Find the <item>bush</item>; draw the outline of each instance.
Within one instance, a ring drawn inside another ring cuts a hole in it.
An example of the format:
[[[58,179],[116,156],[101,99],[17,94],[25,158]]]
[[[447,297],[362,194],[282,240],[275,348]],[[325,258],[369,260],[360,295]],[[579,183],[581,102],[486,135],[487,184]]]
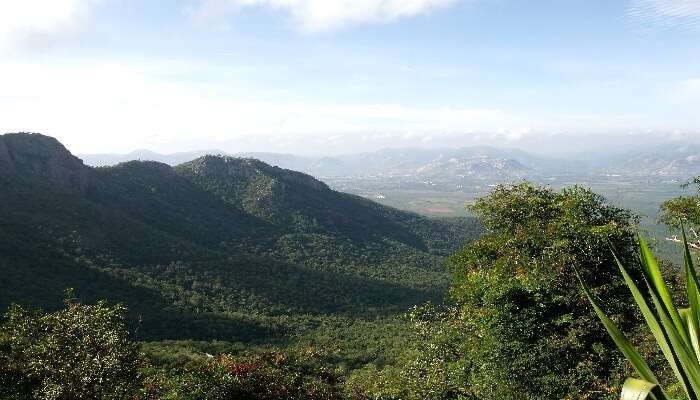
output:
[[[412,327],[411,336],[407,339],[409,345],[395,366],[386,366],[382,370],[372,364],[353,373],[348,379],[345,385],[345,393],[349,399],[372,400],[471,399],[475,399],[468,386],[466,371],[470,370],[463,343],[463,331],[455,328],[458,320],[458,310],[454,308],[436,307],[429,304],[414,308],[407,314]]]
[[[333,400],[340,399],[339,381],[336,372],[320,362],[319,354],[309,349],[305,349],[294,353],[270,352],[236,358],[224,355],[212,359],[207,363],[178,370],[160,371],[153,372],[145,381],[144,388],[139,399],[178,400]]]
[[[0,394],[8,399],[124,399],[139,386],[138,368],[141,361],[136,344],[130,340],[125,324],[125,308],[119,305],[111,306],[103,302],[92,305],[82,304],[66,299],[66,308],[53,313],[37,312],[30,314],[18,306],[11,306],[0,329]]]

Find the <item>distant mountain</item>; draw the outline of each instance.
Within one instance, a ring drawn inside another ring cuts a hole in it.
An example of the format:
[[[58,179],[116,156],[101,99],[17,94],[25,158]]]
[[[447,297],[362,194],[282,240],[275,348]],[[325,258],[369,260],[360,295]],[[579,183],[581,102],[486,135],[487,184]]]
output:
[[[406,148],[386,149],[375,152],[340,156],[335,157],[336,163],[345,167],[344,174],[357,176],[366,175],[399,176],[414,176],[427,178],[436,177],[453,177],[475,176],[484,177],[499,176],[508,177],[521,175],[532,168],[526,164],[534,161],[534,157],[525,153],[486,147],[469,147],[456,149],[428,149]]]
[[[337,177],[413,177],[417,179],[438,179],[457,182],[465,180],[482,179],[493,181],[506,181],[523,178],[536,180],[553,176],[582,176],[608,174],[635,176],[686,178],[700,174],[700,144],[670,144],[644,148],[637,146],[633,150],[621,151],[616,154],[609,151],[604,154],[591,153],[572,158],[545,157],[518,150],[479,146],[449,149],[391,148],[365,153],[340,155],[329,157],[306,157],[289,154],[273,153],[235,153],[236,157],[255,158],[272,165],[303,172],[330,181]],[[227,155],[222,151],[215,150],[178,153],[164,155],[143,150],[124,155],[81,155],[87,164],[96,166],[111,165],[128,160],[153,160],[175,165],[188,161],[206,154]]]
[[[473,219],[430,219],[380,205],[356,196],[337,192],[307,174],[272,166],[256,159],[206,155],[176,166],[152,161],[130,161],[106,168],[88,168],[54,139],[37,134],[20,133],[0,135],[0,275],[0,307],[12,302],[51,308],[60,300],[63,288],[74,287],[83,299],[105,298],[123,302],[143,321],[139,331],[143,338],[189,338],[239,340],[259,339],[297,330],[329,316],[371,317],[395,313],[426,300],[440,301],[449,279],[441,264],[444,257],[480,232],[479,226]]]
[[[506,150],[487,147],[467,147],[458,149],[434,149],[400,148],[385,149],[374,152],[323,157],[306,157],[289,154],[256,152],[236,153],[236,157],[258,159],[269,164],[283,168],[301,171],[320,178],[375,176],[415,176],[419,178],[463,178],[467,177],[488,179],[499,178],[520,178],[529,174],[536,174],[541,170],[550,169],[554,166],[561,168],[563,164],[559,161],[536,156],[516,150]],[[95,166],[110,165],[129,160],[152,160],[174,165],[188,161],[206,154],[227,155],[223,152],[215,150],[164,155],[143,150],[124,155],[81,155],[87,164]]]
[[[612,173],[634,175],[670,177],[686,179],[695,176],[700,175],[700,145],[694,144],[678,145],[657,146],[652,149],[630,151],[614,157],[601,164],[605,170]]]
[[[79,154],[78,157],[87,165],[95,167],[108,166],[112,166],[123,162],[132,161],[154,161],[164,163],[172,166],[206,155],[226,155],[227,153],[220,150],[205,150],[182,152],[163,154],[144,149],[139,149],[126,154]]]
[[[461,158],[451,157],[439,157],[429,163],[418,168],[412,171],[415,175],[433,178],[447,177],[448,178],[478,178],[482,179],[505,178],[517,178],[524,177],[532,169],[525,166],[517,160],[508,158],[493,158],[486,156],[478,156],[474,157]]]

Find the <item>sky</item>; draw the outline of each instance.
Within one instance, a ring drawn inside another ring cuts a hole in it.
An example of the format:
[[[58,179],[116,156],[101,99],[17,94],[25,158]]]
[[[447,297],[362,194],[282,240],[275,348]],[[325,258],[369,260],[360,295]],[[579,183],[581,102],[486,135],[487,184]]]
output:
[[[700,141],[700,0],[73,0],[0,0],[0,132],[32,131],[54,136],[75,153],[123,153],[142,148],[163,152],[209,149],[229,151],[267,151],[306,154],[337,154],[403,146],[448,147],[481,144],[556,150],[614,141],[615,145],[653,140]]]

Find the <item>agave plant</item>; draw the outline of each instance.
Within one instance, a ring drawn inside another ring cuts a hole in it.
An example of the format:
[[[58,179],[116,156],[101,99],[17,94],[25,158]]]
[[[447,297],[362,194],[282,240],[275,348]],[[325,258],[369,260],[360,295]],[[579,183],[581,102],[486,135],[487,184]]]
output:
[[[690,400],[700,400],[700,287],[685,235],[683,231],[684,267],[687,283],[688,308],[680,309],[675,306],[666,284],[663,279],[657,262],[643,239],[639,238],[640,261],[643,281],[638,282],[633,279],[628,268],[617,261],[620,271],[656,341],[686,396]],[[590,290],[578,275],[586,295],[611,337],[638,374],[639,378],[628,378],[624,383],[621,394],[621,400],[641,400],[645,399],[664,400],[669,398],[645,360],[638,351],[596,302]]]

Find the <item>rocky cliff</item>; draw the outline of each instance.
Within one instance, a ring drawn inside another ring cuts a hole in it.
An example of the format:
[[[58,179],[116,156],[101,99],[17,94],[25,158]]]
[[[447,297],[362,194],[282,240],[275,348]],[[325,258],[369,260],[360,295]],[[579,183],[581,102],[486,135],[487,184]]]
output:
[[[27,177],[40,177],[65,189],[74,190],[83,190],[88,182],[91,169],[85,166],[80,159],[74,156],[58,141],[54,138],[34,133],[15,133],[13,134],[0,135],[0,174],[6,174],[21,175]]]

